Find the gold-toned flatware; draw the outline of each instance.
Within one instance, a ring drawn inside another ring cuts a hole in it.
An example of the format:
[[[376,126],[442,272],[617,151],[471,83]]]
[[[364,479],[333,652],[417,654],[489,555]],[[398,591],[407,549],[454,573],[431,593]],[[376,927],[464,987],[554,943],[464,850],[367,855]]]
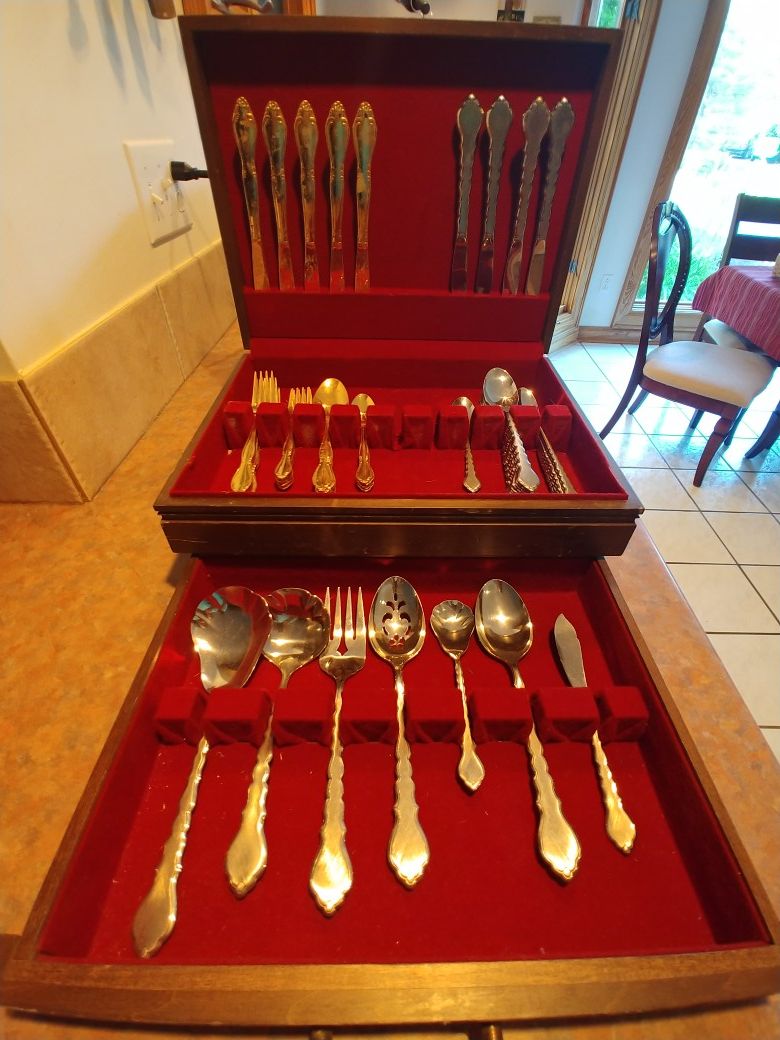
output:
[[[255,417],[260,403],[276,403],[280,400],[277,380],[273,372],[269,371],[261,374],[253,373],[252,412],[253,418],[252,427],[243,447],[240,462],[231,479],[231,490],[238,493],[257,490],[256,471],[259,462],[259,449],[255,421]]]
[[[612,773],[597,730],[592,736],[592,746],[606,817],[606,830],[611,841],[624,853],[631,853],[636,835],[636,826],[624,808],[617,784]],[[561,665],[569,683],[574,687],[587,687],[581,645],[574,627],[563,614],[559,614],[554,625],[554,639]]]
[[[361,393],[353,397],[352,404],[359,408],[361,428],[360,441],[358,456],[358,465],[355,480],[358,491],[369,492],[374,488],[375,476],[370,460],[370,454],[366,439],[367,409],[375,404],[369,394]]]
[[[293,466],[295,446],[294,441],[292,420],[294,409],[297,404],[312,404],[312,392],[310,387],[291,388],[288,398],[289,427],[284,443],[280,460],[274,472],[274,480],[276,488],[281,491],[289,490],[293,483],[294,477]]]
[[[565,97],[555,107],[551,113],[549,127],[549,148],[542,202],[536,232],[534,248],[529,266],[526,283],[526,293],[536,295],[540,293],[546,252],[546,239],[548,233],[553,200],[566,142],[574,123],[574,113],[571,105]]]
[[[334,614],[330,609],[330,588],[325,593],[324,607],[332,619],[332,635],[319,660],[321,669],[335,681],[336,687],[327,788],[320,847],[312,868],[310,879],[310,888],[318,904],[326,915],[330,915],[340,906],[353,883],[353,871],[346,845],[346,829],[344,817],[344,766],[339,731],[343,692],[346,681],[363,668],[366,657],[366,628],[362,592],[359,587],[356,599],[356,623],[353,629],[352,598],[351,589],[347,588],[345,622],[342,630],[341,590],[337,588]],[[340,651],[343,636],[345,650]]]
[[[345,287],[342,232],[344,193],[344,170],[345,158],[349,140],[349,126],[344,106],[340,101],[335,101],[330,109],[325,124],[325,132],[330,161],[330,172],[329,187],[331,224],[330,291],[343,291]]]
[[[294,131],[300,162],[300,177],[304,235],[304,287],[308,290],[320,290],[316,240],[315,209],[316,189],[316,152],[318,141],[318,130],[315,113],[310,103],[306,99],[299,104],[294,123]]]
[[[424,613],[416,592],[410,583],[397,575],[385,580],[375,594],[369,617],[369,637],[373,650],[391,665],[394,675],[397,724],[395,802],[394,809],[395,821],[388,848],[389,863],[399,880],[410,889],[420,880],[430,859],[429,846],[420,822],[412,771],[410,748],[405,736],[405,688],[402,674],[404,666],[421,651],[426,631]]]
[[[490,143],[487,194],[482,241],[479,256],[475,288],[478,293],[488,293],[492,290],[496,216],[497,204],[506,138],[513,118],[512,109],[504,96],[500,95],[488,111],[486,118],[486,125]]]
[[[306,590],[297,588],[281,588],[265,597],[270,614],[269,632],[262,648],[263,655],[280,669],[281,675],[280,689],[285,689],[293,672],[320,656],[328,641],[329,617],[322,601]],[[264,873],[269,858],[264,826],[266,817],[270,772],[273,755],[273,706],[269,716],[263,740],[258,752],[240,825],[226,856],[226,871],[231,888],[237,897],[242,898],[252,890]]]
[[[531,647],[533,636],[533,626],[525,603],[513,587],[500,579],[492,579],[482,586],[477,600],[476,625],[479,640],[487,652],[508,666],[515,688],[525,687],[517,665]],[[564,816],[543,751],[532,720],[527,746],[531,765],[539,815],[537,838],[539,852],[554,874],[567,881],[572,879],[578,867],[581,850],[576,834]]]
[[[458,205],[455,243],[452,262],[450,286],[452,291],[466,291],[468,287],[468,230],[470,199],[474,158],[478,134],[482,123],[483,111],[474,94],[470,94],[459,109],[457,116],[457,124],[460,136],[460,165],[458,191]]]
[[[523,251],[523,246],[530,196],[541,144],[550,122],[550,111],[541,97],[537,97],[523,115],[522,122],[525,140],[520,190],[514,224],[513,233],[503,280],[503,292],[514,294],[518,292]]]
[[[371,105],[367,102],[361,102],[353,122],[352,132],[357,164],[356,199],[357,211],[357,238],[355,280],[355,291],[367,291],[370,286],[368,242],[368,227],[371,192],[371,163],[377,137],[377,125]]]
[[[545,432],[540,428],[537,434],[537,457],[549,489],[552,493],[565,494],[574,494],[576,491]],[[520,404],[538,407],[538,403],[532,390],[525,387],[520,387]]]
[[[333,404],[347,404],[349,400],[348,393],[343,383],[335,378],[326,378],[315,391],[314,402],[322,405],[325,417],[324,431],[319,449],[319,460],[313,476],[313,485],[316,492],[321,493],[330,493],[335,489],[336,479],[333,467],[333,453],[329,435],[330,411]]]
[[[269,283],[261,239],[259,209],[259,193],[255,159],[257,132],[257,126],[253,112],[246,98],[242,96],[236,100],[233,112],[233,131],[241,162],[242,182],[250,234],[251,246],[253,285],[255,289],[269,289]]]
[[[467,412],[469,426],[465,449],[465,475],[463,483],[463,487],[471,493],[477,493],[481,487],[481,483],[478,478],[476,472],[470,443],[472,418],[474,410],[474,405],[468,397],[462,396],[452,400],[452,406],[458,406],[465,407]]]
[[[505,424],[501,450],[506,490],[516,493],[536,491],[542,481],[532,467],[520,434],[510,412],[511,406],[518,403],[519,391],[512,377],[505,369],[493,368],[486,375],[483,382],[483,397],[486,404],[499,406],[504,410]]]
[[[262,120],[262,129],[270,162],[271,184],[277,234],[277,247],[280,289],[289,290],[294,288],[294,281],[288,234],[286,188],[285,159],[287,132],[286,122],[279,104],[272,100],[267,103]]]
[[[464,726],[461,744],[461,755],[458,766],[458,776],[469,791],[477,791],[485,776],[484,766],[478,755],[471,731],[465,685],[460,659],[467,650],[475,627],[474,614],[467,605],[457,600],[446,600],[436,605],[431,612],[431,626],[442,649],[454,662],[456,684],[461,696]]]
[[[271,627],[271,615],[265,600],[247,588],[227,587],[216,591],[199,603],[191,624],[193,646],[200,659],[202,684],[207,693],[218,687],[241,687],[248,681],[257,663]],[[135,914],[132,929],[134,946],[139,956],[147,958],[156,954],[174,930],[178,915],[177,884],[182,868],[188,833],[209,748],[206,738],[201,737],[169,837],[165,844],[151,887]]]

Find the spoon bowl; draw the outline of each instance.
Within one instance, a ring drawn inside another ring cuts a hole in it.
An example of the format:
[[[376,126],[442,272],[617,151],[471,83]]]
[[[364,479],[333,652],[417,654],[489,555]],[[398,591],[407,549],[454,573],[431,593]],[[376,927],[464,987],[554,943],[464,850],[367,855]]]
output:
[[[313,398],[314,402],[322,405],[326,412],[335,404],[349,404],[349,399],[348,392],[344,384],[338,378],[328,377],[319,386],[315,392]]]
[[[419,599],[412,585],[401,577],[395,576],[385,580],[375,594],[371,609],[369,623],[369,639],[375,652],[390,663],[394,670],[400,671],[404,665],[420,652],[426,635],[425,616]]]
[[[313,485],[316,492],[321,493],[329,493],[335,490],[336,480],[333,464],[333,453],[329,435],[330,409],[334,404],[347,404],[349,400],[347,389],[340,380],[331,377],[325,379],[316,390],[313,398],[314,402],[322,405],[325,416],[325,426],[319,449],[319,460],[313,476]]]
[[[518,403],[519,397],[519,391],[512,377],[504,368],[493,368],[485,375],[483,383],[483,395],[486,405],[499,405],[506,411],[513,405]]]
[[[530,649],[533,639],[533,626],[525,603],[513,587],[500,579],[490,579],[481,589],[477,600],[476,615],[476,626],[479,639],[483,646],[491,655],[505,664],[511,673],[515,687],[521,689],[524,685],[518,669],[518,663]]]
[[[328,642],[329,617],[321,599],[306,590],[298,588],[281,588],[268,595],[267,602],[271,618],[270,631],[263,649],[264,656],[280,669],[282,677],[280,688],[286,688],[290,677],[294,672],[320,655]]]
[[[193,645],[200,661],[202,685],[207,692],[224,686],[239,687],[244,685],[255,668],[271,629],[271,614],[265,599],[245,587],[229,586],[217,590],[199,602],[190,626]]]

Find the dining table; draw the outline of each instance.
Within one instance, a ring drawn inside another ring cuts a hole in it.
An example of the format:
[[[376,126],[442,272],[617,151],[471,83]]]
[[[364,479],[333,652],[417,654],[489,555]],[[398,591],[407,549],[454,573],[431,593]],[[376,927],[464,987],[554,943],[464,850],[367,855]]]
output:
[[[773,359],[780,364],[780,279],[771,265],[725,265],[702,281],[693,297],[692,308],[722,321]],[[745,456],[750,459],[771,447],[780,435],[780,404],[779,402],[765,428]]]

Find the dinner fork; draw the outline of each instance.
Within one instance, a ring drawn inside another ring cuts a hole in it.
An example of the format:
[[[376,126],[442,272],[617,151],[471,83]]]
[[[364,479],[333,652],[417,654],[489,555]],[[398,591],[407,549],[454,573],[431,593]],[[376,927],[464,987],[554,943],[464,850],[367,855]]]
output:
[[[310,888],[318,904],[326,915],[330,915],[340,906],[353,883],[353,870],[346,846],[346,828],[344,818],[343,760],[339,729],[343,690],[346,681],[363,667],[366,657],[366,627],[362,591],[359,586],[356,599],[356,624],[353,631],[352,601],[351,588],[347,588],[345,625],[342,633],[340,588],[336,589],[335,611],[332,617],[332,636],[319,660],[322,670],[336,681],[336,688],[327,789],[320,848],[313,865],[310,880]],[[330,613],[330,590],[328,587],[324,601],[326,610]],[[343,633],[345,651],[339,651]]]
[[[274,403],[280,400],[277,381],[272,370],[259,376],[257,372],[254,373],[251,403],[253,420],[250,432],[242,449],[241,460],[231,480],[231,489],[235,492],[255,491],[257,487],[255,472],[259,458],[259,449],[256,430],[255,417],[260,403]]]
[[[288,399],[289,430],[284,443],[281,456],[274,473],[274,480],[277,490],[286,491],[291,487],[293,482],[293,458],[295,449],[292,425],[292,418],[294,409],[297,404],[312,404],[312,392],[310,387],[291,388]]]

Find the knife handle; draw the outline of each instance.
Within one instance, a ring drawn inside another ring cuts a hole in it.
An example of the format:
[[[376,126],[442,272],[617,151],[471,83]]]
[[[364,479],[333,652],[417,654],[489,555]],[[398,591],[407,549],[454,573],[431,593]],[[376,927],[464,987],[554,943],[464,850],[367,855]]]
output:
[[[287,133],[286,121],[278,103],[272,100],[267,103],[262,120],[262,128],[270,163],[272,194],[277,230],[277,235],[280,289],[294,289],[286,215],[286,177],[284,168]]]
[[[294,132],[300,160],[300,177],[306,259],[307,265],[313,262],[315,269],[307,274],[304,279],[305,285],[316,278],[315,207],[316,192],[315,175],[315,161],[318,142],[318,130],[315,113],[310,103],[305,99],[299,104],[294,123]]]
[[[457,237],[466,240],[468,232],[469,205],[477,138],[482,123],[483,111],[475,96],[471,93],[459,108],[457,122],[461,141],[460,164],[460,175],[458,191],[458,206]]]
[[[344,190],[344,167],[349,138],[349,126],[344,106],[340,101],[335,101],[330,109],[325,124],[325,132],[330,161],[330,185],[331,241],[331,288],[333,288],[333,265],[334,253],[337,253],[337,265],[342,249],[342,233]],[[340,278],[343,286],[343,257],[341,257],[341,267]]]
[[[371,163],[377,137],[377,125],[371,105],[367,102],[360,102],[352,127],[353,140],[357,161],[357,206],[358,228],[357,242],[359,247],[368,247],[368,223],[371,188]]]
[[[269,285],[262,247],[259,222],[259,193],[255,160],[257,133],[257,126],[253,112],[246,98],[242,96],[237,99],[234,106],[232,123],[234,135],[241,163],[243,188],[252,249],[253,285],[255,289],[267,289]]]
[[[518,430],[508,410],[505,413],[505,428],[502,443],[502,462],[507,490],[513,492],[533,492],[540,486],[540,479],[533,469]]]
[[[581,854],[581,847],[574,831],[564,816],[540,741],[532,724],[527,743],[527,749],[530,758],[539,814],[537,838],[539,851],[542,857],[554,873],[566,881],[572,880],[577,870]]]
[[[619,792],[598,734],[594,732],[592,739],[592,744],[606,815],[606,827],[608,836],[621,851],[628,854],[633,847],[636,834],[636,826],[624,808]]]
[[[549,132],[549,149],[547,170],[544,187],[543,199],[536,237],[537,241],[546,240],[549,228],[553,198],[555,193],[565,145],[574,123],[574,114],[571,104],[564,97],[555,107],[550,115]]]
[[[519,286],[520,267],[522,262],[524,238],[531,192],[541,144],[549,125],[550,117],[549,109],[541,97],[537,97],[523,115],[522,122],[525,142],[520,190],[514,224],[511,244],[503,281],[503,293],[517,293]]]
[[[487,112],[486,123],[490,143],[488,183],[483,242],[493,240],[495,233],[497,203],[506,138],[513,119],[512,109],[504,96],[500,95]]]

